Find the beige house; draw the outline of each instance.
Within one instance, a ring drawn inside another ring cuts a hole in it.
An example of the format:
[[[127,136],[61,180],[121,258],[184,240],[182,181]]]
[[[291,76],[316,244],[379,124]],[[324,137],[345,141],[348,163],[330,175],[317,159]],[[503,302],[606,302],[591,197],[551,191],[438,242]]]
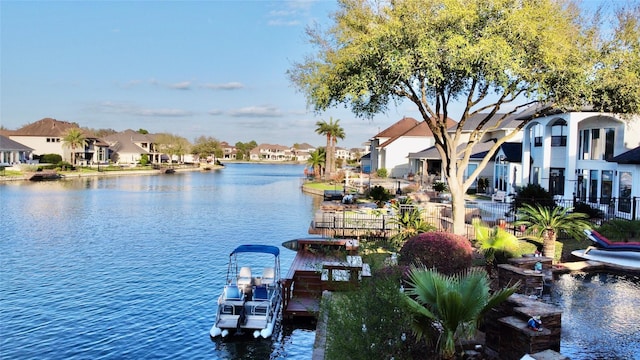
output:
[[[71,161],[73,157],[71,155],[72,150],[68,147],[64,146],[63,138],[70,129],[75,128],[79,128],[78,124],[69,122],[61,121],[51,118],[44,118],[14,131],[9,136],[10,139],[33,149],[33,155],[37,157],[44,154],[60,154],[65,161]],[[82,164],[89,164],[106,162],[108,158],[108,144],[87,131],[81,129],[85,135],[86,145],[83,149],[76,149],[76,162]]]

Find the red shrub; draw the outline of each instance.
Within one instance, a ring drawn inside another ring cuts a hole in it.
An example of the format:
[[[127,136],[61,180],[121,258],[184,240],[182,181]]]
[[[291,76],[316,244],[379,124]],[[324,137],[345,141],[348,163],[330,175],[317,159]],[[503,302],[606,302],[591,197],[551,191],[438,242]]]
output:
[[[422,265],[428,268],[435,268],[440,272],[446,274],[453,274],[468,268],[472,265],[473,255],[473,250],[470,241],[462,236],[451,233],[443,232],[427,232],[418,235],[406,241],[399,253],[399,259],[400,263],[405,265],[414,264],[419,266]]]

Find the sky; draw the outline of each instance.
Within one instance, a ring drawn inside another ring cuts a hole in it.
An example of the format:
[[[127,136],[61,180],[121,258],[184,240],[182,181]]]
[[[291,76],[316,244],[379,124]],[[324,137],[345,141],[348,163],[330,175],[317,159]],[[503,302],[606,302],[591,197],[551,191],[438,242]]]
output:
[[[327,27],[332,13],[339,8],[335,1],[29,1],[0,0],[0,125],[11,131],[46,117],[77,123],[82,127],[121,130],[146,128],[150,133],[166,132],[182,136],[193,142],[198,136],[209,136],[232,144],[252,141],[290,146],[300,142],[322,147],[327,139],[315,132],[317,120],[339,119],[347,137],[337,145],[348,148],[357,147],[405,116],[419,117],[411,105],[401,104],[369,120],[357,118],[342,106],[317,115],[307,107],[305,96],[294,88],[285,72],[315,50],[306,42],[305,27],[315,24]]]

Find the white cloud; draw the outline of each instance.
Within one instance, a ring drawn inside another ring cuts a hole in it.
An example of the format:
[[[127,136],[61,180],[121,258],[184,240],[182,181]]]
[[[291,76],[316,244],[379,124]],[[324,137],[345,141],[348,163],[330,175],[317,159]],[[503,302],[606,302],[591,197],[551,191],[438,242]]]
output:
[[[175,84],[170,84],[169,87],[173,89],[183,90],[187,90],[191,89],[191,82],[189,81],[182,81],[184,82],[173,83]]]
[[[110,102],[103,102],[97,106],[96,111],[104,113],[131,115],[135,116],[175,117],[182,117],[195,115],[192,112],[187,110],[166,108],[153,109],[143,108],[133,104]]]
[[[214,83],[208,83],[201,86],[208,89],[217,90],[233,90],[245,88],[243,84],[239,82],[229,82],[227,83],[222,83],[218,84]]]
[[[208,114],[213,116],[222,115],[223,113],[223,111],[218,109],[212,109],[207,112]]]
[[[229,111],[229,115],[235,117],[278,117],[283,116],[282,112],[274,106],[251,106]]]

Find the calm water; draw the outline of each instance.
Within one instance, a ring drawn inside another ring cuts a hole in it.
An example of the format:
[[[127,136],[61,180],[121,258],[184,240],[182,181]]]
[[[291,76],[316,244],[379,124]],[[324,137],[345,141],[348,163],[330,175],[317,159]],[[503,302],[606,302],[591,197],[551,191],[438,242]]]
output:
[[[574,273],[561,275],[553,284],[549,300],[564,309],[562,320],[561,353],[574,360],[617,359],[631,360],[640,359],[640,275],[620,275],[604,273]]]
[[[238,244],[249,243],[279,245],[286,240],[306,236],[316,200],[299,190],[303,166],[230,164],[224,170],[155,176],[127,176],[38,183],[23,182],[0,184],[0,214],[1,238],[0,359],[149,359],[172,358],[195,359],[310,359],[315,334],[313,330],[284,328],[274,341],[212,341],[207,334],[214,320],[217,298],[226,274],[228,255]],[[283,272],[287,271],[295,252],[282,248],[281,259]]]
[[[299,186],[304,167],[286,165],[230,164],[224,170],[205,173],[196,172],[157,176],[128,176],[39,183],[20,182],[0,184],[0,267],[0,359],[296,359],[310,359],[315,335],[313,329],[285,328],[272,340],[210,340],[208,333],[214,319],[217,297],[224,282],[229,252],[239,244],[248,243],[280,245],[283,241],[306,236],[313,213],[321,200],[301,193]],[[602,274],[574,274],[560,276],[549,299],[564,308],[562,352],[574,359],[640,359],[640,279],[636,276],[617,276]],[[286,272],[295,253],[281,247],[282,271]]]

